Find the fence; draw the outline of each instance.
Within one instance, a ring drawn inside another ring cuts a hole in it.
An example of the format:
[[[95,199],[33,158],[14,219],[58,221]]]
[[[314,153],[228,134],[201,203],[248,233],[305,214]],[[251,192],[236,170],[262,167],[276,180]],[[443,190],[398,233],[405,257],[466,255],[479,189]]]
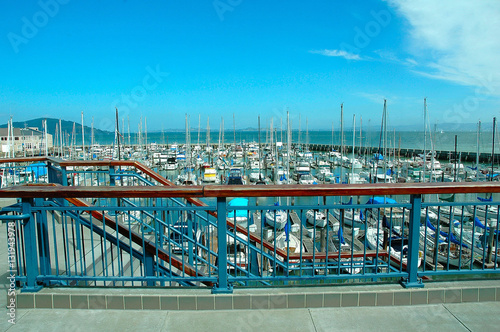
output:
[[[498,275],[499,202],[493,201],[491,193],[500,193],[500,186],[495,182],[483,183],[331,185],[235,186],[211,186],[175,187],[140,164],[107,164],[91,162],[67,165],[57,162],[47,162],[48,178],[52,183],[10,187],[0,190],[0,197],[19,197],[19,203],[2,209],[0,218],[6,222],[8,231],[15,235],[15,266],[17,283],[28,292],[50,285],[77,286],[131,286],[168,287],[187,286],[210,287],[217,293],[232,292],[232,287],[249,286],[269,287],[294,284],[324,284],[360,280],[373,282],[398,279],[406,287],[423,287],[422,278],[458,275]],[[293,204],[289,197],[323,197],[323,205]],[[449,199],[465,195],[486,194],[491,197],[476,201]],[[256,205],[251,200],[256,197],[268,197],[267,203]],[[437,195],[443,199],[433,202],[421,200]],[[368,198],[365,202],[353,202],[351,197]],[[126,177],[130,177],[125,186],[116,184]],[[88,186],[76,186],[79,180]]]

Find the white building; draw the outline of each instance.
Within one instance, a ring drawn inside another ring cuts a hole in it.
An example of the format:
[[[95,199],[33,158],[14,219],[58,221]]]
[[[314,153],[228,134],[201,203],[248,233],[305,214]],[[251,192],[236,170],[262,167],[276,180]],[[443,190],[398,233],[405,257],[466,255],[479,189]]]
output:
[[[8,128],[0,128],[0,138],[1,152],[4,157],[9,156],[9,150],[11,155],[11,156],[27,154],[25,155],[40,154],[38,153],[45,154],[46,146],[49,151],[53,146],[53,139],[51,134],[47,134],[46,138],[43,132],[38,130],[38,128],[13,128],[11,133]]]

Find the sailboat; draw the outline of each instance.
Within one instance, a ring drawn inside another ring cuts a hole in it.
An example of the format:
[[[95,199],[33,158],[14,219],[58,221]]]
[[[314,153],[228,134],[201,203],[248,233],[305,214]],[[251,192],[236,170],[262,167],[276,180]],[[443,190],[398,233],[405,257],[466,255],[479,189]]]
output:
[[[192,155],[191,151],[190,142],[190,135],[188,117],[186,113],[186,163],[183,171],[178,177],[176,183],[178,185],[197,185],[196,176],[193,171],[193,166],[191,162]]]

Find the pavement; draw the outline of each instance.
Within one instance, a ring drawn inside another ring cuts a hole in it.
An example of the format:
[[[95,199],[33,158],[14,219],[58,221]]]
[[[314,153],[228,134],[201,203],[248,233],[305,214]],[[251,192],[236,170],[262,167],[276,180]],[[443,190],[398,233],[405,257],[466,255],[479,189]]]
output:
[[[500,331],[500,302],[447,303],[435,304],[392,306],[278,309],[224,310],[186,310],[114,310],[68,309],[15,309],[15,324],[9,322],[7,303],[8,277],[6,243],[2,240],[0,246],[0,331],[52,331],[151,331],[252,331],[369,331],[424,331],[428,330],[445,331]],[[0,239],[6,238],[6,226],[0,223]],[[260,293],[266,290],[258,289]]]
[[[498,331],[500,327],[500,302],[486,302],[482,303],[468,303],[408,306],[333,308],[301,309],[202,311],[94,310],[60,309],[42,309],[18,310],[15,325],[7,321],[6,309],[2,308],[3,313],[0,323],[0,330],[12,332],[17,331],[120,331],[229,331],[368,331],[425,331],[429,330],[442,331]]]

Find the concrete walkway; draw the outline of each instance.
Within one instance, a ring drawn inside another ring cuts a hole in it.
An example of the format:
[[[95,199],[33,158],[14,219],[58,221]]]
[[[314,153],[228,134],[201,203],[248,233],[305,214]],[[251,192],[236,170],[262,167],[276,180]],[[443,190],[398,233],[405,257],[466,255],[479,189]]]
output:
[[[499,282],[489,281],[489,289],[496,289],[496,296],[491,295],[486,302],[478,302],[481,298],[481,292],[475,288],[474,303],[448,303],[413,305],[399,305],[395,302],[389,306],[362,306],[362,301],[355,307],[309,308],[289,309],[215,310],[131,310],[53,309],[17,309],[15,324],[9,323],[7,304],[8,275],[7,263],[6,228],[4,224],[0,224],[0,298],[0,331],[67,331],[71,332],[84,331],[217,331],[336,331],[417,331],[435,330],[440,331],[500,331],[500,307],[499,296]],[[110,293],[120,290],[114,289],[95,289],[96,292]],[[267,290],[257,289],[249,292],[261,294]],[[470,294],[464,294],[460,298],[465,302]],[[301,288],[300,292],[313,292],[309,289]],[[317,287],[317,291],[322,292],[325,288]],[[374,289],[368,285],[365,289]],[[343,288],[336,288],[340,293]]]
[[[302,309],[249,310],[213,311],[164,311],[94,310],[46,309],[18,310],[16,325],[8,324],[4,307],[0,326],[0,330],[12,332],[17,331],[153,331],[260,331],[405,331],[498,331],[500,327],[500,302],[487,302],[485,303],[469,303],[409,306]]]

